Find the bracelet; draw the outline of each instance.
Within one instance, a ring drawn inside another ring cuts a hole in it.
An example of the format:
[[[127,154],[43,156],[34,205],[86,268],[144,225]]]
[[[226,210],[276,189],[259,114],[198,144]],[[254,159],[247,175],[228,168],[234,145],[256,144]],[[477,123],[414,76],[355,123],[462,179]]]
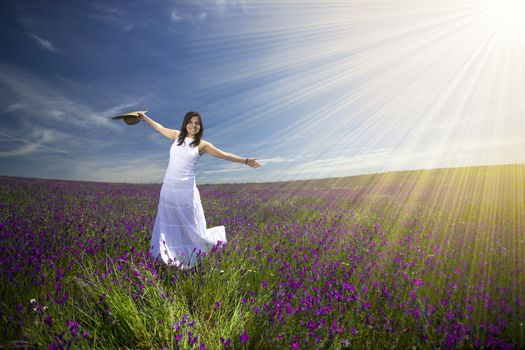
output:
[[[248,158],[246,158],[245,163],[246,166],[248,163]]]

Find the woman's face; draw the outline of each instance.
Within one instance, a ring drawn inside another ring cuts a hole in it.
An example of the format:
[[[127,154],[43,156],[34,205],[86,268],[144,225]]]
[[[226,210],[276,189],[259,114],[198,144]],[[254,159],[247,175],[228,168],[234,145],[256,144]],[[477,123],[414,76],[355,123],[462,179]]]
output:
[[[193,116],[190,120],[188,124],[186,126],[186,130],[188,137],[193,138],[199,133],[201,127],[200,124],[199,119],[197,116]]]

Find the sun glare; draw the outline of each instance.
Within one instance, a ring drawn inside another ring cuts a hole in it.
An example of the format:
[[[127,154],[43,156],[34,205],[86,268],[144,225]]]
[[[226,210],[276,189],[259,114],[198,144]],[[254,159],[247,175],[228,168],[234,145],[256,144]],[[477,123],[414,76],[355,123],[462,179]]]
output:
[[[523,25],[523,21],[525,20],[525,0],[485,0],[483,1],[487,8],[488,14],[492,23],[494,24],[503,26],[510,25],[519,24]]]

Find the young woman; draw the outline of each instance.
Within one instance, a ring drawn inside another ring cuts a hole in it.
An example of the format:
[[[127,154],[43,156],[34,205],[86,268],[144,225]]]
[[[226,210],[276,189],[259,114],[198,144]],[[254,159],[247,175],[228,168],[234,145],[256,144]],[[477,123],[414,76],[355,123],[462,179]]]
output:
[[[142,112],[138,114],[139,119],[146,122],[155,130],[167,138],[174,140],[170,150],[170,158],[161,189],[158,210],[153,230],[150,251],[154,258],[160,257],[166,264],[184,267],[190,267],[196,263],[198,252],[204,252],[219,241],[226,242],[225,226],[219,226],[207,229],[199,192],[196,186],[194,169],[201,156],[207,153],[218,158],[234,162],[243,163],[253,168],[258,168],[262,165],[254,158],[245,158],[220,150],[212,144],[201,139],[204,130],[201,117],[198,112],[188,112],[185,116],[180,130],[169,129],[154,121]]]

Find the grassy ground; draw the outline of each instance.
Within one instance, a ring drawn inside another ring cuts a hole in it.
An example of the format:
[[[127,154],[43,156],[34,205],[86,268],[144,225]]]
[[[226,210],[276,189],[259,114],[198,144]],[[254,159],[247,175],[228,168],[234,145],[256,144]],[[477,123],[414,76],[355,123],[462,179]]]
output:
[[[320,180],[257,184],[199,186],[209,226],[226,225],[228,243],[209,252],[195,269],[180,270],[155,261],[147,254],[161,185],[108,184],[13,178],[0,178],[0,278],[0,347],[39,348],[164,348],[168,349],[273,348],[311,349],[372,348],[525,348],[525,165],[496,166],[413,171]]]

